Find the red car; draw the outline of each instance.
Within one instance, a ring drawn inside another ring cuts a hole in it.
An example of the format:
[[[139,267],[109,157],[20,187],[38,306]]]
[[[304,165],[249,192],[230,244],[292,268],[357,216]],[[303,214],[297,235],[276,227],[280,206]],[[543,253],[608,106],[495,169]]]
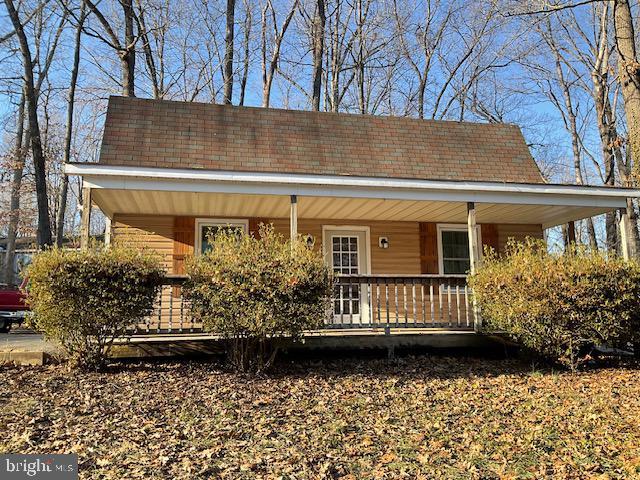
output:
[[[26,285],[26,278],[19,288],[0,287],[0,332],[5,333],[9,331],[13,323],[22,323],[25,317],[26,313],[29,309],[25,302],[26,296],[22,291]]]

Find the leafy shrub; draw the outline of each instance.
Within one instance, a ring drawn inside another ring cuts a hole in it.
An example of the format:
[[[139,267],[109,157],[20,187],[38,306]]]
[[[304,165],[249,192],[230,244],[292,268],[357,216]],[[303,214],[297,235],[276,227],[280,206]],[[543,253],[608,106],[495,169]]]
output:
[[[603,345],[619,348],[626,348],[640,339],[640,265],[617,258],[607,258],[600,252],[591,253],[578,248],[564,255],[549,254],[543,241],[530,240],[524,243],[509,242],[505,256],[499,257],[493,252],[488,252],[476,274],[470,280],[485,323],[488,328],[504,331],[519,343],[548,359],[574,369],[584,361],[594,346]]]
[[[99,369],[103,367],[114,339],[123,336],[128,328],[136,324],[152,311],[154,301],[158,293],[163,273],[158,260],[154,255],[123,247],[113,247],[101,250],[74,251],[51,249],[35,255],[27,271],[28,280],[28,302],[32,310],[31,325],[59,344],[67,353],[73,365],[83,369]]]
[[[190,303],[193,317],[202,322],[205,330],[222,335],[227,340],[229,361],[235,369],[257,373],[271,366],[282,340],[298,340],[304,330],[318,328],[329,311],[332,281],[329,269],[325,266],[321,254],[300,241],[290,242],[274,232],[273,227],[261,225],[259,238],[233,231],[220,231],[211,242],[213,248],[204,255],[187,259],[186,270],[191,279],[185,284],[184,295]]]

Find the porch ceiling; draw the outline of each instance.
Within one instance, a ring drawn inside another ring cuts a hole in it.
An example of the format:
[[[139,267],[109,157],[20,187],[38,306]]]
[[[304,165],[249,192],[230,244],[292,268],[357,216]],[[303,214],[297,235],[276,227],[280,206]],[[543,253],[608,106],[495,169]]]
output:
[[[98,188],[93,191],[93,202],[110,217],[115,213],[169,215],[185,215],[205,217],[251,217],[284,218],[289,217],[290,199],[284,195],[269,195],[147,190],[106,189]],[[444,201],[379,199],[304,196],[298,198],[298,217],[311,219],[445,222],[466,223],[466,202]],[[612,207],[526,204],[476,203],[476,215],[478,223],[542,224],[545,228],[611,211]]]

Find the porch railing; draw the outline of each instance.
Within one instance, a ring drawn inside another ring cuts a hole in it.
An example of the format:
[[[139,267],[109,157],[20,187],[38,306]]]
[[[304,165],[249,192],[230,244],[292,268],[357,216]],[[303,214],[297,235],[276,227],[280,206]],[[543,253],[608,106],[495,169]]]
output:
[[[333,302],[334,315],[327,328],[381,327],[388,328],[447,328],[472,329],[474,325],[473,304],[471,290],[467,285],[465,277],[457,276],[427,275],[350,275],[338,277]]]
[[[434,275],[346,275],[337,277],[332,304],[332,313],[325,322],[324,328],[335,329],[362,328],[440,328],[473,329],[474,323],[471,289],[467,286],[465,277]],[[153,313],[137,326],[132,333],[139,334],[185,334],[202,332],[202,325],[191,318],[188,305],[181,293],[182,286],[187,277],[183,275],[167,275],[157,299]]]

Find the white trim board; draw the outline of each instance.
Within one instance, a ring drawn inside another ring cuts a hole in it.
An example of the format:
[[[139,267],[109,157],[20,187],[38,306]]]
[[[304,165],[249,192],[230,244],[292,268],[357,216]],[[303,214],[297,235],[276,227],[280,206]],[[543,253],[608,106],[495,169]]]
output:
[[[640,197],[640,190],[633,189],[583,186],[538,184],[517,184],[489,182],[393,179],[326,175],[310,175],[178,169],[141,167],[118,167],[95,164],[70,164],[65,166],[66,175],[82,175],[85,183],[93,188],[224,193],[310,196],[410,200],[520,204],[624,208],[628,197]]]

